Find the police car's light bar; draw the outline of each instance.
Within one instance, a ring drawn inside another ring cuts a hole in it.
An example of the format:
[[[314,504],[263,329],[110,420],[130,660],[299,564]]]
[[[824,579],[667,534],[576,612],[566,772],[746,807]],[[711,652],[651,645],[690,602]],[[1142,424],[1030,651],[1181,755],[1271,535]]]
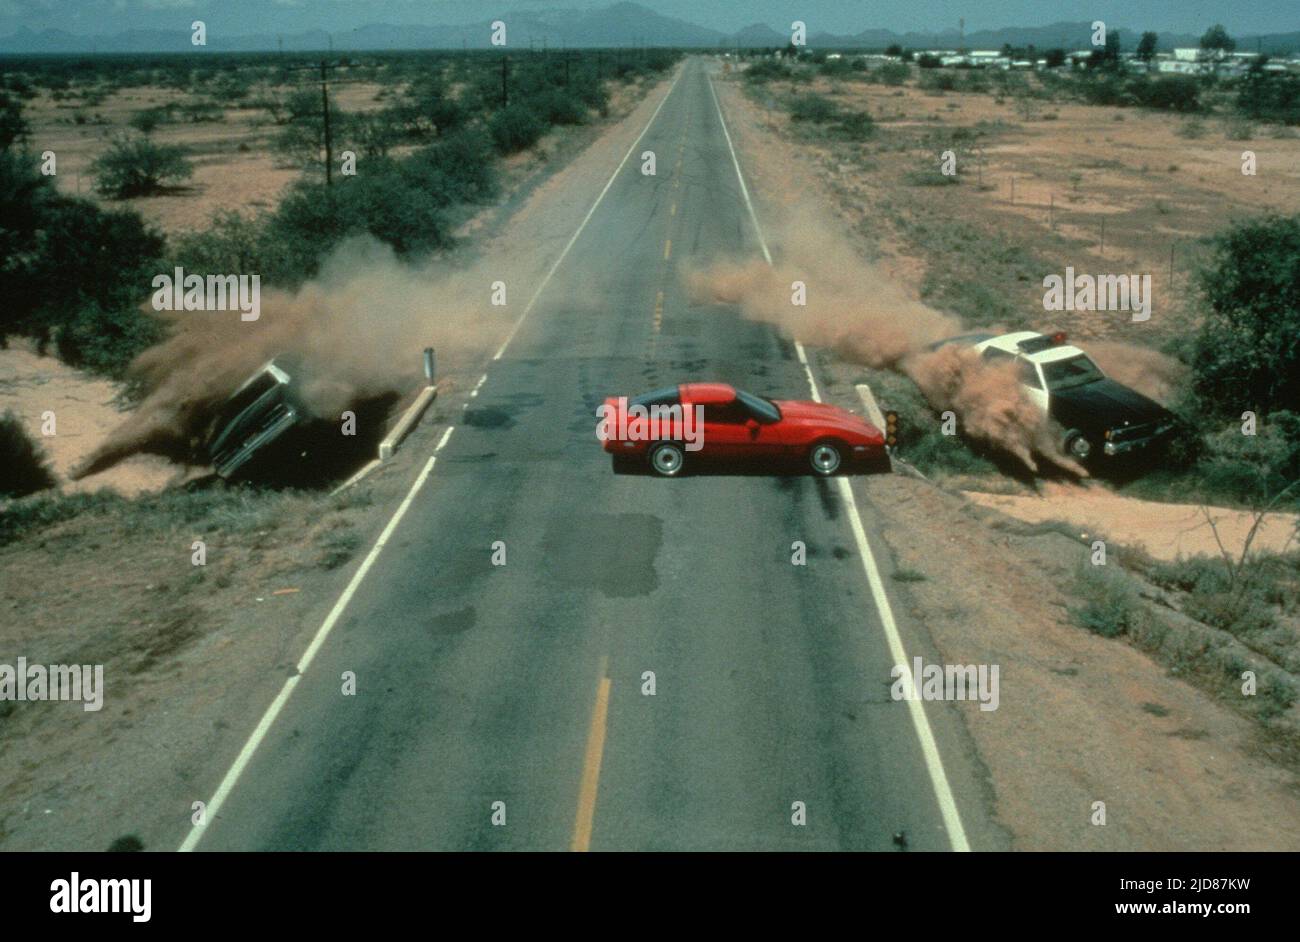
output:
[[[1036,353],[1051,347],[1066,344],[1067,336],[1064,331],[1058,331],[1050,335],[1042,335],[1019,342],[1017,346],[1024,353]]]

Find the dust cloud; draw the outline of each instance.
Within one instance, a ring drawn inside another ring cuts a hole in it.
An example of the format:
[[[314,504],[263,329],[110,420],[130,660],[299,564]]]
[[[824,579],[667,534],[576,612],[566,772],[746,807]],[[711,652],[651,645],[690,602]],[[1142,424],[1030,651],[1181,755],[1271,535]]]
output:
[[[260,319],[244,322],[237,312],[180,312],[169,315],[172,331],[167,340],[141,353],[128,372],[146,393],[136,410],[72,474],[77,478],[96,473],[134,454],[148,451],[188,464],[204,461],[203,448],[221,404],[249,375],[271,358],[289,353],[302,361],[304,400],[318,417],[331,418],[361,402],[386,395],[404,395],[423,380],[421,350],[434,346],[440,365],[460,355],[484,349],[509,328],[510,309],[489,304],[491,282],[510,278],[498,262],[487,274],[482,264],[460,271],[438,261],[415,266],[398,260],[389,248],[369,237],[346,241],[326,260],[318,277],[296,291],[263,290]]]
[[[1080,477],[1088,473],[1060,450],[1061,431],[1027,398],[1018,382],[1014,364],[990,366],[969,348],[956,345],[930,350],[933,343],[966,332],[960,321],[911,299],[855,253],[827,226],[807,212],[796,214],[775,233],[782,257],[774,268],[762,262],[721,262],[686,273],[688,289],[696,299],[738,304],[747,317],[780,326],[790,336],[831,349],[848,361],[891,371],[911,377],[934,410],[953,410],[961,419],[965,433],[1013,457],[1037,473],[1042,459]],[[1103,369],[1155,398],[1165,398],[1177,375],[1175,362],[1154,352],[1115,343],[1090,345]],[[805,305],[793,304],[794,281],[806,284]],[[1004,332],[994,326],[988,332]]]

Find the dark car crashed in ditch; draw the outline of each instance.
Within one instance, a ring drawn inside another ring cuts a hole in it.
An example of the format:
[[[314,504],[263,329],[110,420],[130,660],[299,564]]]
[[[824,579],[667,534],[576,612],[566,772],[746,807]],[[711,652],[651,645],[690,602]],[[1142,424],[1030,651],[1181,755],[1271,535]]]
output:
[[[1178,423],[1175,415],[1155,401],[1107,376],[1081,348],[1068,344],[1064,333],[1046,335],[1029,330],[1000,335],[974,334],[951,338],[934,347],[955,344],[971,346],[988,363],[1015,363],[1019,382],[1027,398],[1060,426],[1062,451],[1080,462],[1089,462],[1138,452],[1166,442]]]
[[[343,416],[327,417],[316,414],[305,395],[306,371],[302,360],[291,355],[280,355],[262,365],[232,393],[218,411],[207,440],[207,458],[217,475],[226,480],[253,480],[273,484],[310,485],[324,483],[351,473],[359,462],[374,456],[375,445],[384,432],[387,414],[397,396],[390,394],[359,399],[350,406],[352,431],[346,431]]]

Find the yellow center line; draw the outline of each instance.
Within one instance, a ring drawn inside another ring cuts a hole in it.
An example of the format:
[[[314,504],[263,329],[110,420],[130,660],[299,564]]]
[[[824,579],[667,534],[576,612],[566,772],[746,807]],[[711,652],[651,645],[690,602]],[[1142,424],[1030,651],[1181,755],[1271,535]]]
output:
[[[655,304],[653,326],[655,333],[659,332],[661,328],[663,315],[663,290],[657,292]]]
[[[675,201],[671,203],[670,210],[670,217],[675,216],[677,209],[677,205]]]
[[[611,681],[608,675],[608,656],[601,660],[600,679],[587,742],[581,781],[578,804],[570,850],[574,852],[587,852],[590,847],[605,737]]]
[[[664,260],[668,260],[671,255],[671,249],[672,243],[671,238],[665,241]]]

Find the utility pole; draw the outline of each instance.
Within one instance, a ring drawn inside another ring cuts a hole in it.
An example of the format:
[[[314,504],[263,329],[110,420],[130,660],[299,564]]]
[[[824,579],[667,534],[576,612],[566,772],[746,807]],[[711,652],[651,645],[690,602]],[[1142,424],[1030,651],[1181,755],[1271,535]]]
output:
[[[323,123],[325,147],[325,169],[327,186],[332,186],[332,147],[331,128],[327,86],[326,63],[323,59],[320,64],[321,74],[321,84],[323,107]]]

